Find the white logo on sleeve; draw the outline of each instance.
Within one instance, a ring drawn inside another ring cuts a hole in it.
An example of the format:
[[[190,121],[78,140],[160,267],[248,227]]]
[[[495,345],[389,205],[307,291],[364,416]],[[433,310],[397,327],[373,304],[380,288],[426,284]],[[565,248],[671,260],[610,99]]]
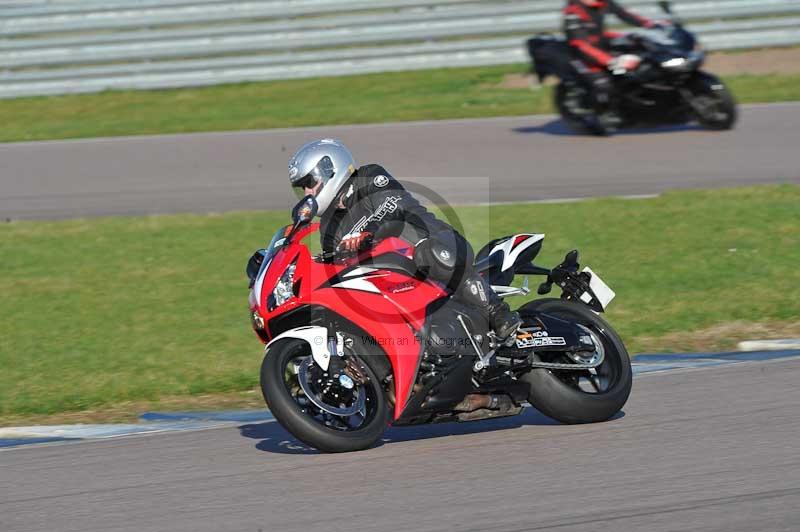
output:
[[[373,183],[376,187],[381,188],[386,186],[389,184],[389,180],[387,176],[383,175],[379,175],[374,178]]]
[[[395,212],[401,199],[401,196],[388,196],[385,200],[375,211],[372,215],[368,217],[366,216],[362,217],[353,227],[349,232],[351,233],[360,232],[364,229],[369,222],[374,221],[381,221],[388,214]]]

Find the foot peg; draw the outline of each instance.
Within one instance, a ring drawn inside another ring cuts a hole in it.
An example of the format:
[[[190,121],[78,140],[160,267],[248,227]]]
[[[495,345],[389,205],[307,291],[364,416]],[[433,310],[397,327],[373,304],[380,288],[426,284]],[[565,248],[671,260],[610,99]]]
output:
[[[489,365],[491,360],[495,353],[495,349],[490,350],[487,354],[483,352],[477,343],[475,338],[471,333],[461,315],[457,315],[457,319],[461,325],[466,334],[469,339],[478,359],[473,366],[473,370],[477,372],[483,369]]]

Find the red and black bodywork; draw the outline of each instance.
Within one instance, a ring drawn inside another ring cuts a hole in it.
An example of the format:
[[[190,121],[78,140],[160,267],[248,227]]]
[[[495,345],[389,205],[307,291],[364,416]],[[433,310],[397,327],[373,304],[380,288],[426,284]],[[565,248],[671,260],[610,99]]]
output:
[[[248,266],[251,285],[249,304],[254,329],[263,343],[268,344],[287,336],[306,340],[319,357],[335,359],[336,334],[342,335],[338,340],[359,345],[362,353],[386,359],[394,424],[429,422],[453,417],[452,408],[471,392],[489,393],[500,390],[522,404],[528,395],[528,386],[508,377],[510,368],[528,363],[531,351],[509,348],[496,352],[503,364],[483,371],[477,386],[473,374],[476,350],[489,351],[489,323],[480,312],[454,301],[444,287],[420,274],[413,261],[414,247],[397,238],[384,239],[356,257],[339,260],[325,254],[313,256],[303,241],[318,231],[318,224],[311,224],[294,231],[289,227],[279,231],[269,246],[253,255]],[[494,284],[510,285],[515,272],[548,275],[548,282],[558,282],[557,269],[548,270],[534,266],[531,261],[541,247],[544,235],[522,234],[492,241],[478,253],[476,268]],[[586,349],[585,340],[574,325],[556,317],[543,315],[532,326],[564,340],[564,345],[551,348],[564,351]],[[577,275],[568,274],[569,278],[580,279]],[[308,334],[312,327],[316,336]]]

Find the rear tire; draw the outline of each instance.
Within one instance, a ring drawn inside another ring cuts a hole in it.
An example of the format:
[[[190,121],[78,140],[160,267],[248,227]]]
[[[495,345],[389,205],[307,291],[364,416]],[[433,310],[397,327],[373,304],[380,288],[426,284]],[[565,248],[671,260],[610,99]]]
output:
[[[542,299],[528,303],[518,310],[527,323],[538,313],[544,313],[581,324],[594,332],[601,341],[605,350],[605,360],[597,369],[597,380],[607,379],[608,389],[589,394],[577,385],[581,374],[585,374],[587,379],[593,379],[588,371],[580,372],[563,370],[533,369],[519,379],[530,385],[529,401],[534,407],[549,417],[567,424],[593,423],[608,420],[620,411],[630,395],[632,384],[632,373],[629,356],[622,341],[614,330],[588,307],[580,303],[555,299]]]
[[[368,380],[364,385],[356,384],[365,387],[367,397],[364,408],[363,424],[353,429],[348,429],[346,423],[340,423],[338,430],[330,421],[337,421],[334,416],[328,416],[328,425],[321,419],[316,406],[307,401],[302,405],[297,401],[307,397],[302,393],[292,394],[293,385],[285,379],[292,376],[291,363],[311,357],[310,348],[306,342],[287,338],[272,345],[267,350],[261,366],[260,381],[263,396],[272,413],[279,422],[299,440],[323,452],[348,452],[366,449],[373,445],[380,437],[388,426],[390,413],[385,394],[380,381],[377,368],[373,368],[372,357],[361,357],[357,359],[365,371]]]

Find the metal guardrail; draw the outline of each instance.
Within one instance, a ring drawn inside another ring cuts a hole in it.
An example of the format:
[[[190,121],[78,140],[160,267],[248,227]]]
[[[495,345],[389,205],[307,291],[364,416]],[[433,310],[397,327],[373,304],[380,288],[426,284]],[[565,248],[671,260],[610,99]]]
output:
[[[134,1],[125,2],[126,6],[107,11],[99,8],[95,11],[84,13],[48,14],[41,16],[15,16],[13,12],[7,15],[0,11],[0,18],[7,18],[0,22],[0,35],[14,35],[83,30],[167,26],[185,24],[196,24],[229,21],[239,19],[274,18],[288,18],[303,15],[318,15],[342,12],[434,6],[453,4],[465,4],[464,0],[295,0],[245,1],[220,0],[209,3],[191,3],[184,5],[147,6],[139,9]]]
[[[395,12],[390,18],[384,13],[330,17],[302,18],[267,22],[153,30],[71,35],[53,37],[23,38],[0,40],[0,50],[19,49],[64,48],[72,46],[86,47],[91,44],[117,44],[165,40],[179,43],[189,38],[216,38],[224,36],[257,35],[269,32],[293,32],[307,29],[364,28],[362,32],[370,30],[376,25],[393,33],[400,33],[404,29],[397,24],[413,24],[416,29],[433,21],[444,21],[457,25],[481,17],[515,16],[515,20],[520,24],[532,24],[534,29],[550,29],[556,27],[561,19],[557,9],[561,2],[546,2],[529,0],[503,4],[487,4],[470,6],[458,5],[442,5],[422,11],[418,9]],[[800,13],[800,1],[795,5],[787,5],[785,0],[772,0],[755,8],[748,2],[736,1],[710,2],[692,5],[685,14],[694,18],[714,17],[722,8],[728,18],[736,16],[751,16],[777,10],[781,14]],[[464,25],[464,35],[469,35],[472,27]],[[643,12],[653,11],[645,5]],[[436,28],[429,28],[433,36]],[[548,5],[548,9],[543,9],[542,5]]]
[[[413,8],[425,9],[419,13],[423,16],[443,7],[454,7],[465,12],[458,16],[470,17],[473,10],[492,10],[525,9],[529,12],[557,15],[564,2],[559,0],[477,2],[473,0],[286,0],[239,2],[224,0],[208,3],[155,7],[131,8],[132,0],[127,0],[128,8],[65,14],[48,14],[41,16],[20,16],[0,10],[0,36],[77,31],[169,26],[271,18],[291,18],[303,15],[315,15],[372,10],[385,10],[379,17],[385,22],[397,16],[397,10]],[[720,0],[685,2],[680,3],[681,13],[690,18],[722,14],[726,17],[737,16],[759,16],[797,10],[799,0]],[[633,8],[646,14],[655,14],[659,12],[653,1],[633,2]]]
[[[235,2],[231,0],[39,0],[0,2],[0,98],[98,91],[110,89],[150,89],[416,69],[513,63],[527,61],[523,47],[524,35],[560,27],[562,0],[507,0],[476,3],[472,0],[277,0]],[[689,21],[708,49],[723,49],[800,44],[800,15],[800,0],[674,1],[675,11]],[[658,16],[660,12],[653,1],[630,1],[631,8],[648,16]]]

